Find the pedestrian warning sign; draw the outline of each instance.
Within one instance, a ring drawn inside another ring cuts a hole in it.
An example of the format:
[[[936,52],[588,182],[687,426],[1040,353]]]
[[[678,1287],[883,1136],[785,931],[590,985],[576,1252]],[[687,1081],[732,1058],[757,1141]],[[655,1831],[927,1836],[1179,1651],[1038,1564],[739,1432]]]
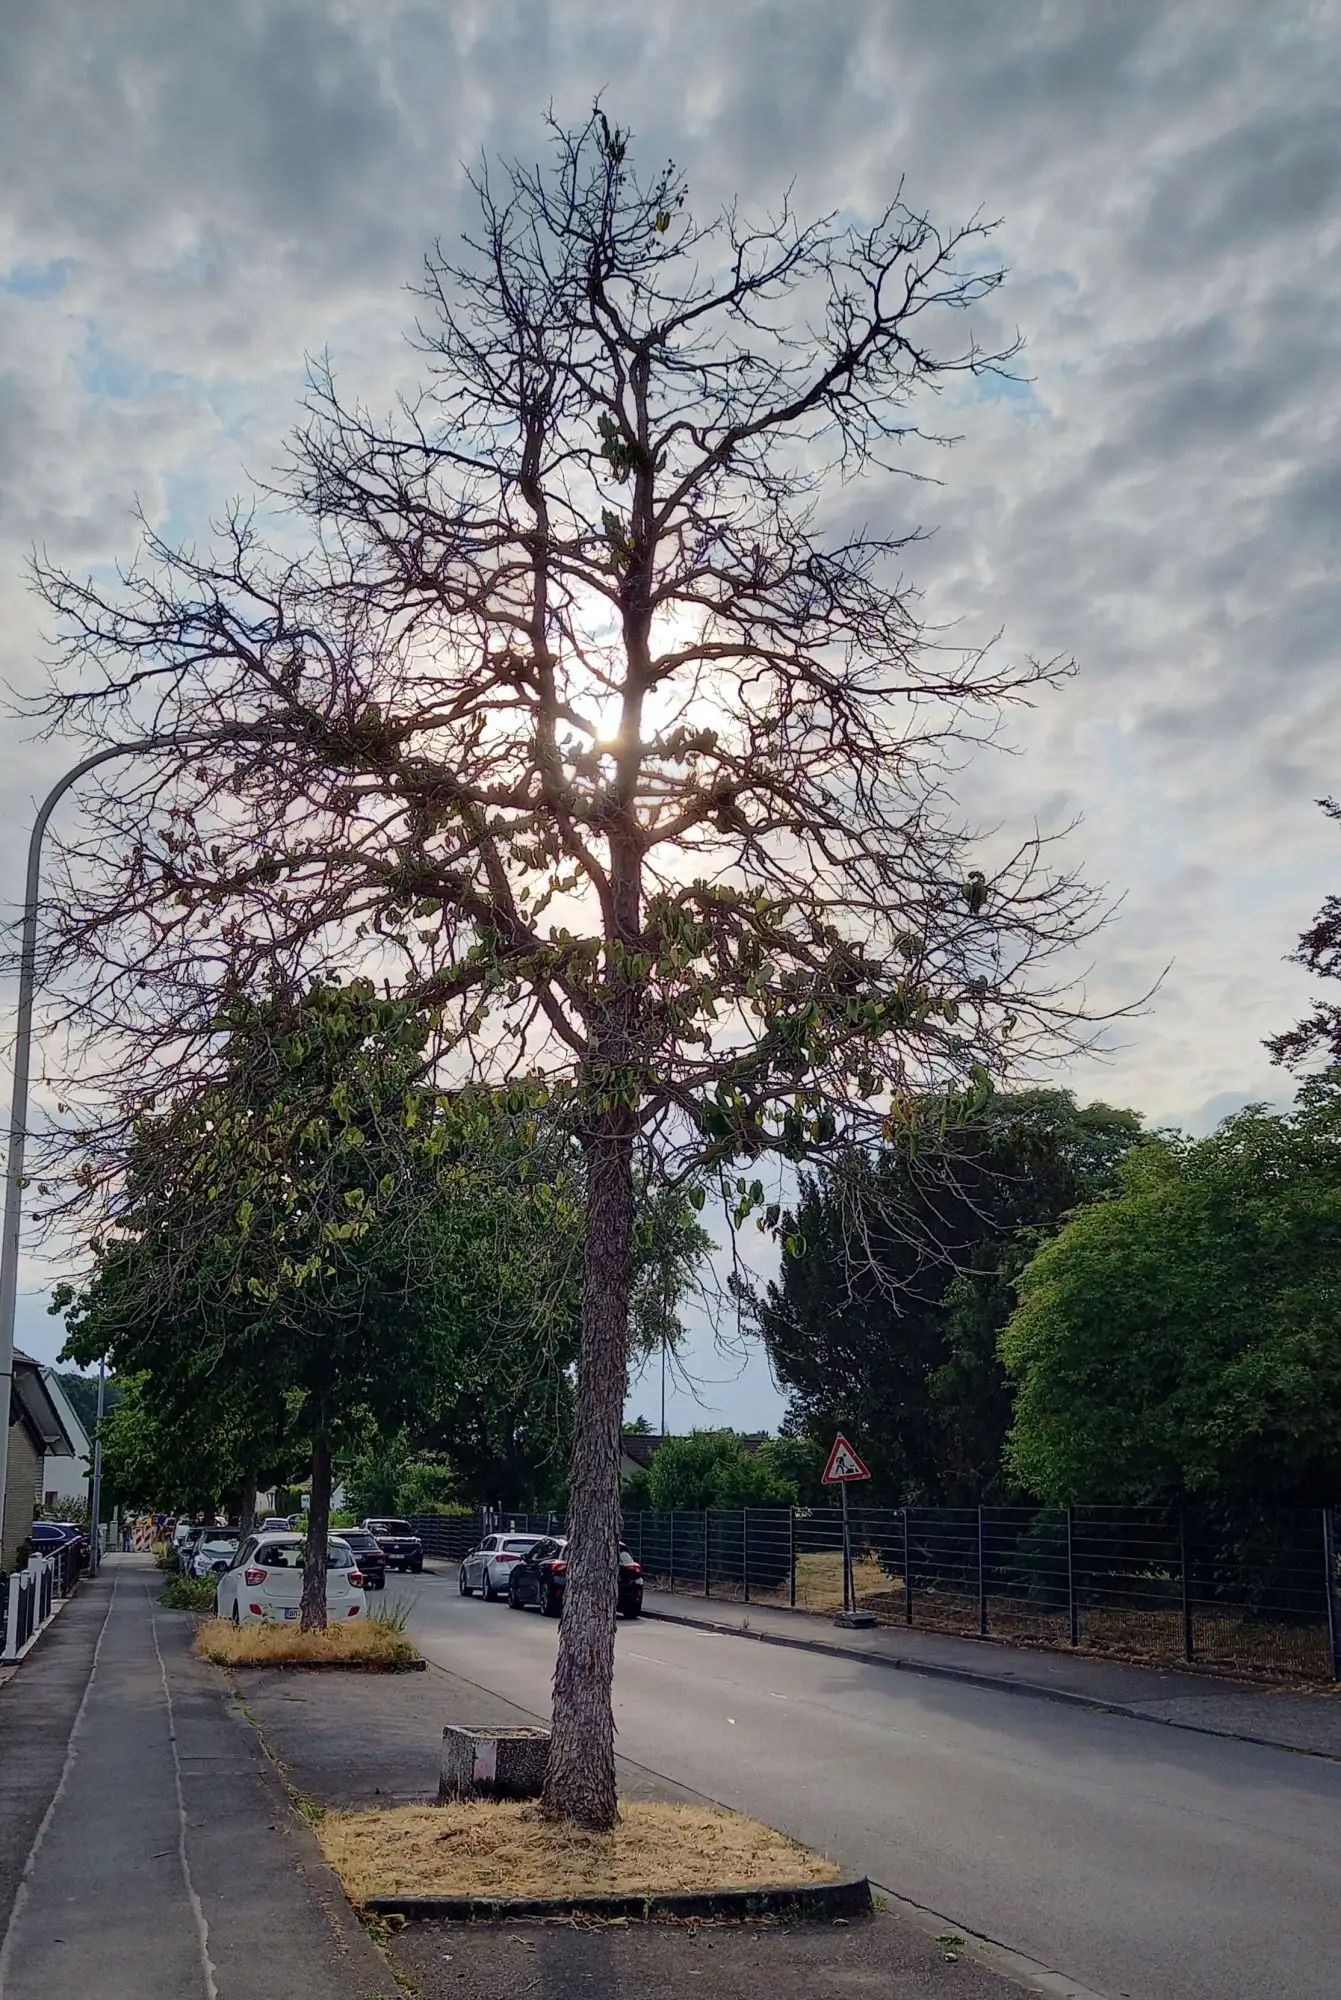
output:
[[[845,1437],[839,1434],[836,1439],[822,1477],[822,1484],[846,1484],[870,1479],[872,1475],[855,1450]]]

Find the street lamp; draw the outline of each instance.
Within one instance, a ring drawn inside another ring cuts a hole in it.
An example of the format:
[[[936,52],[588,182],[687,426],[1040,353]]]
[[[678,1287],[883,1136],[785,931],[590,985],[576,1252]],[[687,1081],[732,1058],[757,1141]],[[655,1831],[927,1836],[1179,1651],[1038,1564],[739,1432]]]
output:
[[[23,1176],[30,1066],[40,868],[43,837],[52,811],[68,789],[90,771],[115,758],[167,749],[185,750],[252,741],[282,741],[286,732],[273,724],[243,725],[198,736],[157,735],[106,746],[83,759],[57,781],[40,805],[29,841],[20,959],[18,1004],[3,1217],[0,1227],[0,1534],[3,1538]]]
[[[106,747],[86,757],[56,781],[39,808],[29,841],[20,959],[18,1004],[3,1217],[0,1227],[0,1538],[3,1534],[9,1435],[20,1228],[30,1069],[38,904],[42,842],[51,813],[66,791],[85,774],[113,758],[162,746],[156,738]]]

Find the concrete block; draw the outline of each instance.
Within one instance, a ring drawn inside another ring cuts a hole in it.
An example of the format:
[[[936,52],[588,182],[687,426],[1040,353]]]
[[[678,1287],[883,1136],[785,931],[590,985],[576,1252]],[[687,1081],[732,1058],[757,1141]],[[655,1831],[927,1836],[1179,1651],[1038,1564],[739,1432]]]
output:
[[[475,1728],[449,1725],[444,1729],[438,1803],[466,1798],[518,1800],[540,1797],[543,1787],[550,1737],[549,1730],[535,1727],[505,1728]]]

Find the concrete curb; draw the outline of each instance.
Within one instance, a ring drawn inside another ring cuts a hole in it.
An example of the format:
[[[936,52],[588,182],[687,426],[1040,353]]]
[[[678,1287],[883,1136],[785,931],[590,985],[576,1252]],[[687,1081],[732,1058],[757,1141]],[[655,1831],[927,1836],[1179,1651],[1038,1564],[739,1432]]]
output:
[[[1113,1700],[1005,1675],[992,1674],[899,1655],[879,1653],[809,1637],[751,1630],[685,1614],[644,1607],[643,1617],[738,1638],[906,1672],[925,1677],[1033,1697],[1140,1720],[1149,1720],[1138,1710]]]
[[[1134,1705],[1006,1675],[997,1675],[904,1656],[877,1653],[808,1637],[749,1630],[706,1619],[644,1607],[643,1617],[713,1633],[909,1673],[917,1676],[1043,1700],[1208,1737],[1234,1741],[1341,1764],[1341,1754],[1329,1749],[1290,1743],[1241,1729],[1220,1728],[1178,1717],[1156,1715]]]
[[[245,1663],[210,1661],[211,1665],[219,1666],[227,1673],[276,1672],[299,1673],[363,1673],[380,1675],[425,1672],[429,1663],[423,1658],[414,1661],[385,1663],[361,1661],[317,1660],[300,1662],[286,1661],[258,1661]]]
[[[608,1920],[688,1920],[784,1918],[793,1921],[819,1922],[848,1921],[873,1913],[870,1882],[864,1877],[832,1883],[784,1887],[656,1894],[595,1895],[558,1898],[509,1898],[410,1896],[370,1897],[360,1907],[372,1915],[465,1922],[505,1922],[523,1918],[561,1920],[580,1915]]]

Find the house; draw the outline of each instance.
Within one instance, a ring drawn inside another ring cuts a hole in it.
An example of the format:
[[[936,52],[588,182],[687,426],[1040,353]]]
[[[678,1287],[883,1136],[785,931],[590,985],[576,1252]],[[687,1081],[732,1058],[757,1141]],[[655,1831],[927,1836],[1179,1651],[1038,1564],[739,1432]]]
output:
[[[65,1432],[73,1447],[72,1453],[48,1451],[44,1457],[39,1493],[47,1509],[87,1502],[89,1495],[92,1466],[92,1445],[79,1417],[54,1372],[47,1371],[46,1379],[47,1391]]]
[[[7,1468],[0,1542],[0,1570],[12,1569],[18,1548],[26,1540],[42,1496],[42,1481],[48,1456],[74,1460],[79,1446],[67,1429],[54,1399],[50,1370],[18,1349],[14,1350]]]

